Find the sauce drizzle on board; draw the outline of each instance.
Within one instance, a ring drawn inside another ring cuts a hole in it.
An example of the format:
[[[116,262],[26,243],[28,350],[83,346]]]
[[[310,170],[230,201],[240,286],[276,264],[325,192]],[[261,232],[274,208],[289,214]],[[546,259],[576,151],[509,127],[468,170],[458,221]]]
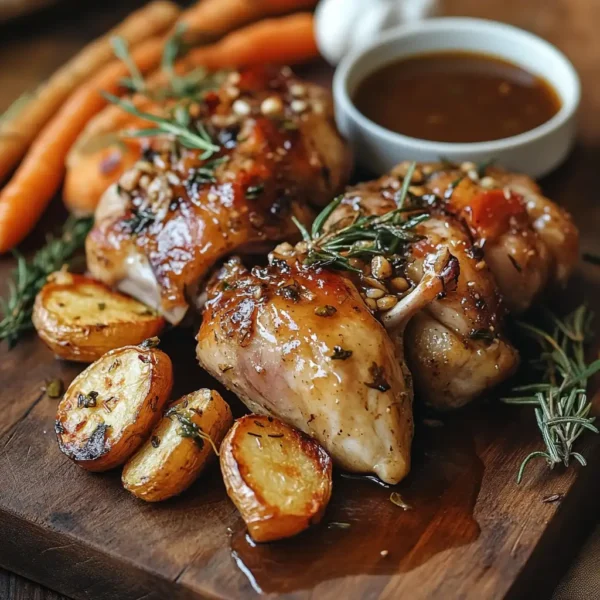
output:
[[[353,101],[360,112],[376,123],[390,130],[412,137],[431,141],[464,143],[490,141],[509,137],[532,130],[552,118],[561,109],[561,101],[556,91],[547,81],[512,63],[491,55],[459,51],[443,51],[418,55],[391,62],[368,75],[359,85],[353,96]]]

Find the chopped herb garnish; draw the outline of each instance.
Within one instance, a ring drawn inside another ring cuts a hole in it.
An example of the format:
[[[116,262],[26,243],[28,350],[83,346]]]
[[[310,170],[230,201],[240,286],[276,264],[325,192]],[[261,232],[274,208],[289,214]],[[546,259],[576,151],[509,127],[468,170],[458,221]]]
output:
[[[156,216],[148,209],[141,208],[134,211],[130,217],[121,221],[121,224],[129,230],[132,234],[137,235],[141,233],[145,230],[156,220]]]
[[[268,437],[271,438],[283,438],[284,436],[284,434],[268,434]]]
[[[64,393],[64,383],[61,379],[57,378],[51,380],[46,383],[45,390],[48,397],[54,399],[62,397]]]
[[[322,305],[324,306],[319,306],[314,309],[314,314],[320,317],[330,317],[334,315],[337,311],[336,307],[329,305]]]
[[[587,364],[585,357],[585,342],[589,339],[593,314],[583,305],[561,319],[546,309],[544,313],[548,326],[543,328],[522,322],[516,323],[521,330],[536,341],[541,347],[541,356],[530,363],[542,374],[539,382],[513,387],[514,397],[502,398],[506,404],[529,405],[534,407],[537,424],[546,447],[544,451],[536,451],[529,454],[523,461],[517,475],[517,483],[521,482],[525,468],[531,459],[544,458],[551,469],[558,464],[568,467],[572,458],[585,467],[586,461],[581,454],[573,450],[574,443],[586,430],[599,433],[594,423],[595,418],[589,416],[593,405],[587,400],[586,389],[588,379],[600,370],[600,360]]]
[[[151,444],[153,448],[158,448],[160,444],[160,439],[159,437],[154,435],[154,436],[151,437]]]
[[[477,174],[479,178],[483,178],[485,175],[488,168],[489,167],[496,161],[492,158],[488,158],[488,159],[482,161],[477,164],[476,169]]]
[[[476,329],[472,330],[469,334],[469,339],[480,340],[484,340],[490,343],[496,338],[493,332],[486,328],[482,328],[480,329]]]
[[[264,190],[264,185],[260,184],[259,185],[249,186],[246,190],[246,198],[250,200],[254,200],[257,199]]]
[[[156,336],[154,336],[143,341],[140,345],[141,348],[146,349],[151,349],[157,347],[160,343],[160,339]]]
[[[507,255],[514,268],[520,273],[522,272],[522,267],[512,255],[509,254]]]
[[[339,346],[334,346],[333,353],[330,357],[334,360],[345,360],[351,357],[353,353],[351,350],[347,350]]]
[[[177,432],[181,437],[189,438],[193,439],[199,449],[203,449],[205,441],[208,441],[211,445],[216,455],[219,455],[218,449],[210,436],[206,433],[194,422],[191,414],[181,407],[176,405],[170,408],[165,414],[166,417],[175,417],[179,422],[180,426]]]
[[[25,259],[19,252],[14,251],[17,261],[17,266],[8,285],[9,289],[8,298],[4,299],[0,298],[0,311],[4,317],[0,320],[0,340],[6,340],[10,349],[14,346],[25,332],[34,328],[31,319],[35,297],[46,282],[48,275],[60,269],[69,262],[72,256],[83,244],[87,235],[93,224],[93,218],[76,219],[71,217],[65,222],[60,237],[48,237],[44,246],[29,260]]]
[[[385,372],[382,366],[378,366],[374,361],[369,369],[369,373],[372,378],[372,382],[365,382],[365,385],[373,389],[379,390],[380,392],[384,392],[388,391],[391,387],[385,378]]]
[[[97,306],[100,311],[104,311],[106,308],[106,303],[102,302],[99,302]]]
[[[97,399],[99,395],[99,393],[95,391],[91,391],[87,394],[79,393],[77,400],[77,408],[91,408],[96,407],[97,403]]]
[[[262,437],[262,435],[254,432],[248,432],[248,435],[260,438]]]
[[[450,183],[448,187],[444,193],[444,199],[446,200],[450,200],[453,194],[455,189],[465,178],[465,176],[464,175],[459,177]]]
[[[300,299],[300,293],[301,289],[299,284],[295,280],[293,282],[287,285],[281,287],[277,289],[277,295],[281,296],[287,300],[290,300],[297,303]]]
[[[120,359],[116,359],[111,365],[108,370],[109,373],[113,372],[115,370],[122,364]]]

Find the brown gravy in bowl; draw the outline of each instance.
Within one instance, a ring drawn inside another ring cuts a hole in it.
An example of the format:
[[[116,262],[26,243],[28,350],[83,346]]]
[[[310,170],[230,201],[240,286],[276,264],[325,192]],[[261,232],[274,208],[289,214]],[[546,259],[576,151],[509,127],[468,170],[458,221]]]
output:
[[[460,51],[439,51],[400,59],[383,66],[366,77],[359,85],[352,99],[360,112],[374,122],[392,131],[423,140],[464,143],[490,141],[509,137],[532,130],[552,118],[561,108],[560,98],[552,86],[545,80],[508,61],[489,55]]]

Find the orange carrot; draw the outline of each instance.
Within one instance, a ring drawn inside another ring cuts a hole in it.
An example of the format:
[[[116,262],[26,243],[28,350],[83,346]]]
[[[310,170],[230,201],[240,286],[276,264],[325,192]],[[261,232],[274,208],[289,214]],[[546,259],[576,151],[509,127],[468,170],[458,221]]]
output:
[[[318,56],[318,52],[313,29],[313,15],[309,13],[298,13],[286,17],[264,20],[230,33],[216,44],[192,49],[185,58],[187,64],[203,66],[210,70],[233,66],[254,65],[264,63],[292,64],[309,60]]]
[[[28,148],[41,129],[52,117],[73,91],[85,81],[114,58],[111,40],[112,36],[120,36],[132,46],[168,30],[175,21],[180,11],[175,4],[161,0],[157,0],[128,16],[123,22],[103,36],[90,43],[79,53],[62,66],[47,82],[41,84],[29,100],[10,118],[4,119],[0,126],[0,180],[7,176],[25,154]]]
[[[17,171],[0,194],[0,254],[8,251],[24,239],[37,222],[51,199],[60,187],[65,166],[65,159],[71,147],[90,118],[107,104],[99,93],[101,89],[115,94],[120,88],[119,81],[128,74],[127,67],[119,61],[112,61],[73,93],[35,140]],[[145,41],[132,51],[132,58],[142,73],[153,70],[160,62],[165,41],[164,37],[156,37]]]
[[[269,17],[312,8],[317,4],[317,0],[201,0],[184,12],[178,22],[183,23],[188,27],[187,40],[195,43],[201,43],[213,42],[231,31],[255,21]]]

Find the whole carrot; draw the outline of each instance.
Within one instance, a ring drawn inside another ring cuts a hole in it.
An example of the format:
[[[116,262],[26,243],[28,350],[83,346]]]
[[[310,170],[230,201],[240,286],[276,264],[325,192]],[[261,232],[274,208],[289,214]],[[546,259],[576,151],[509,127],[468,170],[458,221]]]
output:
[[[0,253],[6,252],[22,241],[35,225],[49,202],[60,187],[65,167],[65,160],[69,150],[91,117],[104,107],[106,102],[99,92],[103,90],[115,93],[120,89],[120,80],[129,73],[126,66],[121,61],[113,61],[73,93],[35,140],[17,171],[0,194]],[[140,44],[132,53],[132,58],[141,72],[145,73],[155,68],[160,62],[165,41],[163,37],[154,37]]]
[[[203,66],[210,70],[233,66],[254,65],[264,63],[293,64],[306,61],[319,56],[314,34],[314,23],[312,13],[297,13],[286,17],[267,19],[245,27],[229,34],[216,44],[192,49],[186,57],[186,64]]]
[[[151,37],[165,32],[175,21],[180,11],[174,3],[161,0],[156,1],[133,13],[114,29],[86,46],[83,50],[65,64],[46,82],[40,86],[27,102],[22,103],[18,111],[13,111],[10,118],[4,119],[0,127],[0,179],[4,178],[17,165],[40,130],[53,116],[70,94],[86,80],[114,58],[110,38],[117,35],[133,46]]]
[[[226,34],[251,22],[270,17],[312,8],[317,4],[317,0],[201,0],[182,13],[178,23],[184,23],[187,27],[186,38],[189,43],[201,43],[214,42]]]

